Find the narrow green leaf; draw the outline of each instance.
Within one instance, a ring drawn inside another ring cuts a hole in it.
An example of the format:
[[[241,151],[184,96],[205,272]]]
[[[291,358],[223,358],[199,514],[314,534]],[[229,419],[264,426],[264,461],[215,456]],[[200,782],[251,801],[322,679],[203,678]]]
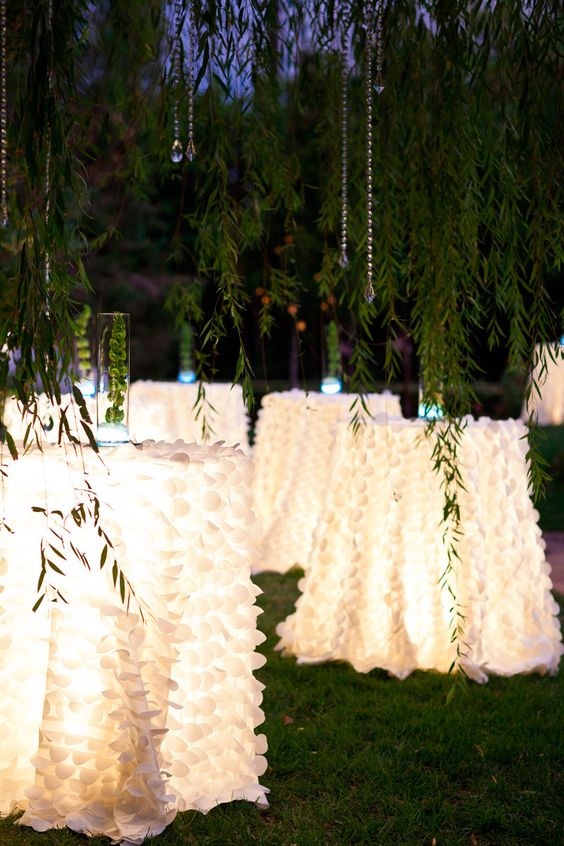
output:
[[[35,603],[32,609],[33,612],[36,612],[40,606],[45,596],[44,592],[38,599]]]

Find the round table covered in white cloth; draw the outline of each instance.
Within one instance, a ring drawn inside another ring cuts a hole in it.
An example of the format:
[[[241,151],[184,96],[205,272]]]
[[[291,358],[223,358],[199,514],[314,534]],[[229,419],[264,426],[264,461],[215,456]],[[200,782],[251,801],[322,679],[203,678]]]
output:
[[[208,443],[222,441],[231,446],[238,444],[246,453],[249,449],[248,431],[249,421],[240,384],[212,383],[204,385],[205,401],[199,408],[195,408],[198,395],[198,383],[163,382],[143,380],[138,380],[131,383],[129,415],[131,440],[139,442],[149,439],[172,441],[180,438],[187,442]],[[208,432],[203,433],[202,427],[204,416]]]
[[[258,588],[250,580],[250,567],[256,553],[256,520],[251,509],[250,460],[239,450],[218,446],[148,443],[103,450],[104,463],[89,450],[84,451],[85,470],[70,448],[44,447],[11,463],[5,454],[4,519],[13,533],[3,530],[0,536],[0,693],[0,814],[23,808],[21,823],[39,831],[66,826],[86,834],[106,835],[116,842],[137,844],[163,830],[179,809],[208,809],[237,798],[265,804],[267,790],[257,782],[266,767],[266,739],[254,730],[263,722],[262,685],[253,675],[265,658],[254,650],[265,638],[256,628]],[[99,570],[105,544],[91,518],[80,528],[69,514],[84,498],[86,479],[99,498],[100,526],[112,540],[117,560],[135,590],[128,612],[112,582],[113,552],[109,549],[103,570]],[[42,539],[46,557],[66,575],[47,566],[48,597],[34,614]],[[86,554],[91,571],[76,556]],[[49,509],[50,519],[32,507]]]
[[[532,410],[537,423],[541,425],[562,425],[564,421],[564,348],[559,343],[551,346],[551,354],[546,350],[546,368],[544,372],[539,362],[533,372],[534,379],[540,388],[540,397],[534,390],[531,394],[528,405],[524,403],[521,414],[522,419],[527,420],[529,416],[529,411]],[[541,348],[537,348],[537,356]]]
[[[356,396],[349,394],[328,395],[294,390],[268,394],[263,398],[258,417],[253,455],[254,461],[253,489],[256,513],[262,525],[262,539],[255,572],[269,570],[284,573],[296,564],[306,569],[309,561],[313,536],[324,500],[332,458],[335,423],[342,419],[350,421],[357,409],[366,419],[367,415],[362,409]],[[366,395],[365,401],[371,414],[386,419],[402,418],[399,397],[388,392]],[[350,410],[356,399],[357,405]]]
[[[46,394],[40,392],[37,396],[37,416],[35,421],[31,413],[22,413],[23,406],[13,395],[5,398],[3,406],[3,423],[15,440],[23,440],[27,432],[27,439],[29,443],[33,443],[37,440],[42,443],[58,443],[61,411],[65,414],[69,429],[72,435],[83,441],[87,440],[85,431],[80,421],[80,410],[74,399],[72,394],[61,394],[61,408],[51,402]],[[96,399],[88,396],[84,401],[91,420],[90,429],[95,436],[96,426]]]
[[[447,563],[442,520],[444,500],[440,475],[434,471],[431,459],[433,439],[426,438],[423,421],[401,421],[366,424],[355,437],[347,423],[338,423],[328,490],[295,612],[278,625],[279,648],[305,662],[346,660],[363,673],[379,667],[402,679],[417,668],[447,672],[455,655],[455,644],[451,643],[451,595],[438,583]],[[452,587],[464,614],[465,668],[470,677],[483,682],[490,673],[507,675],[524,672],[556,672],[562,651],[557,605],[551,594],[550,569],[527,484],[525,425],[519,421],[468,420],[460,448],[463,489],[459,491],[462,533],[458,547],[460,557]]]

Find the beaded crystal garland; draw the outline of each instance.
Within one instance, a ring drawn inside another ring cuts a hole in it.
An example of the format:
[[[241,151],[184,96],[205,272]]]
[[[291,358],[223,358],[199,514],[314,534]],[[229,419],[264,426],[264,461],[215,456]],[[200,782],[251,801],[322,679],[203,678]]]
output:
[[[180,163],[183,157],[183,151],[182,144],[180,140],[180,128],[178,106],[178,96],[177,92],[180,78],[181,54],[182,4],[181,0],[176,1],[174,11],[174,38],[172,58],[172,78],[173,100],[173,124],[174,138],[171,150],[171,159],[173,163]]]
[[[45,220],[47,227],[49,223],[51,212],[51,181],[50,177],[51,171],[52,142],[51,135],[51,125],[48,119],[46,130],[46,147],[44,188],[45,196]],[[53,51],[53,30],[52,26],[53,18],[53,0],[48,0],[47,13],[47,25],[50,48],[49,55],[48,84],[50,94],[52,93],[53,85],[53,71],[52,67]],[[44,271],[46,285],[49,285],[51,274],[51,258],[48,250],[45,250]],[[49,302],[47,297],[45,309],[48,317],[49,314]]]
[[[193,131],[194,115],[194,74],[196,41],[196,35],[194,9],[193,3],[189,0],[188,5],[189,34],[188,49],[188,85],[187,90],[188,112],[188,140],[185,153],[190,162],[196,154]]]
[[[196,156],[196,149],[194,141],[194,104],[196,33],[194,8],[192,2],[188,2],[186,14],[188,21],[187,82],[188,139],[185,152],[180,137],[180,127],[178,89],[181,80],[182,58],[183,6],[182,0],[176,0],[174,8],[174,38],[172,56],[173,119],[174,138],[171,150],[171,161],[176,164],[180,163],[185,155],[190,162]]]
[[[373,94],[381,94],[384,89],[382,70],[382,0],[370,0],[365,7],[365,26],[366,36],[365,59],[366,64],[365,79],[367,131],[366,144],[366,184],[367,206],[367,282],[364,295],[367,302],[372,303],[375,296],[373,284],[373,136],[372,132],[373,114]],[[373,83],[372,67],[374,47],[376,47],[376,77]],[[375,11],[376,15],[375,32],[372,23]]]
[[[8,223],[7,188],[7,35],[6,0],[0,0],[0,222],[3,227],[7,227]]]
[[[348,264],[348,131],[348,73],[349,39],[348,31],[350,23],[350,9],[348,0],[344,0],[342,10],[341,61],[341,189],[341,232],[339,265],[344,269]]]

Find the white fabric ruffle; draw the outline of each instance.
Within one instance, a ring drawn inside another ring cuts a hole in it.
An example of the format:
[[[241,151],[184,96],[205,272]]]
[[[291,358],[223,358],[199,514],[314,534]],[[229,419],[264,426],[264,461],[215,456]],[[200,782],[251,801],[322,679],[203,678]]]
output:
[[[302,591],[294,613],[276,627],[280,637],[279,648],[305,662],[345,660],[361,673],[379,667],[402,679],[416,669],[448,670],[455,656],[455,644],[451,642],[452,596],[438,582],[448,563],[442,520],[444,500],[440,474],[434,471],[431,456],[434,441],[425,437],[425,422],[404,420],[386,424],[368,423],[355,435],[347,423],[338,423],[328,492],[316,532],[309,567],[299,586]],[[483,682],[490,673],[505,675],[530,672],[556,673],[562,652],[558,607],[551,594],[550,566],[545,559],[544,544],[528,489],[525,428],[522,422],[481,420],[468,419],[459,451],[464,488],[459,491],[462,531],[457,548],[460,558],[450,584],[464,615],[464,668],[470,677]]]
[[[255,464],[253,486],[256,513],[261,521],[263,532],[256,572],[268,570],[284,573],[296,565],[306,569],[309,565],[313,536],[324,502],[333,455],[335,423],[343,418],[349,422],[357,411],[367,419],[357,396],[348,394],[328,395],[295,391],[268,394],[263,399],[258,418],[253,456]],[[365,400],[371,414],[377,419],[401,419],[400,397],[386,392],[382,394],[368,394]]]
[[[98,569],[103,543],[96,530],[51,516],[53,528],[66,538],[66,562],[48,544],[46,553],[65,573],[64,577],[49,569],[50,599],[32,613],[40,567],[40,539],[58,546],[43,514],[31,511],[32,505],[68,513],[80,497],[72,488],[83,480],[80,455],[51,446],[8,464],[5,485],[5,521],[14,532],[2,531],[0,538],[0,813],[23,807],[22,823],[39,831],[66,826],[87,834],[100,834],[135,845],[163,830],[179,809],[203,810],[239,798],[265,805],[267,790],[257,781],[266,769],[266,739],[254,730],[263,722],[262,685],[253,674],[266,660],[255,649],[265,638],[256,628],[258,588],[250,581],[250,566],[256,554],[257,524],[251,508],[251,462],[242,452],[219,445],[199,445],[153,443],[102,450],[103,461],[85,449],[86,477],[99,497],[102,528],[110,535],[119,563],[136,591],[128,613],[112,583],[110,555],[102,571]],[[70,541],[91,562],[89,572],[71,552]],[[69,604],[56,598],[58,588]]]

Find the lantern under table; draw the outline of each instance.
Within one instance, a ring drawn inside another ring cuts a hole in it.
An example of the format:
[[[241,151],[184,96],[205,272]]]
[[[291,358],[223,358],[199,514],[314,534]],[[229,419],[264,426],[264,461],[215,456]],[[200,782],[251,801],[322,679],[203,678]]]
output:
[[[455,656],[455,644],[451,642],[453,597],[439,583],[448,561],[443,515],[444,499],[440,473],[433,469],[432,453],[436,435],[426,437],[424,421],[367,422],[355,436],[347,422],[337,424],[327,493],[315,535],[308,569],[300,584],[301,592],[294,613],[278,626],[279,648],[305,662],[347,660],[361,673],[380,667],[401,679],[417,668],[447,672]],[[464,615],[463,666],[470,677],[483,682],[490,673],[505,675],[527,672],[552,673],[557,670],[562,650],[557,604],[551,594],[550,565],[546,562],[538,515],[529,496],[526,459],[526,429],[522,422],[467,419],[459,450],[463,486],[458,492],[462,532],[457,545],[459,557],[449,583]]]
[[[266,395],[263,399],[257,423],[255,445],[253,451],[254,464],[253,487],[256,513],[262,524],[262,538],[255,571],[269,570],[285,573],[293,566],[308,567],[314,534],[324,501],[331,466],[335,424],[342,419],[350,421],[357,410],[366,418],[358,397],[351,394],[328,395],[294,390]],[[384,419],[402,419],[399,397],[388,392],[366,395],[365,402],[372,416]]]
[[[6,465],[4,520],[11,530],[0,533],[0,613],[0,812],[24,808],[22,823],[40,831],[63,826],[133,844],[160,832],[180,809],[205,810],[238,798],[265,805],[267,791],[257,781],[265,769],[265,737],[254,732],[262,720],[262,686],[253,673],[265,660],[254,648],[265,638],[257,629],[256,586],[249,580],[257,533],[250,492],[251,461],[240,451],[220,446],[187,445],[180,441],[173,444],[148,443],[103,450],[100,458],[86,448],[83,455],[48,445]],[[87,497],[87,481],[96,493],[99,505],[99,527],[112,539],[109,549],[93,520],[86,519],[80,528],[68,514]],[[45,555],[64,575],[47,565],[47,596],[34,614],[42,543]],[[123,602],[113,583],[113,555],[135,592]],[[31,507],[47,509],[48,517]],[[91,570],[79,559],[84,554]]]

